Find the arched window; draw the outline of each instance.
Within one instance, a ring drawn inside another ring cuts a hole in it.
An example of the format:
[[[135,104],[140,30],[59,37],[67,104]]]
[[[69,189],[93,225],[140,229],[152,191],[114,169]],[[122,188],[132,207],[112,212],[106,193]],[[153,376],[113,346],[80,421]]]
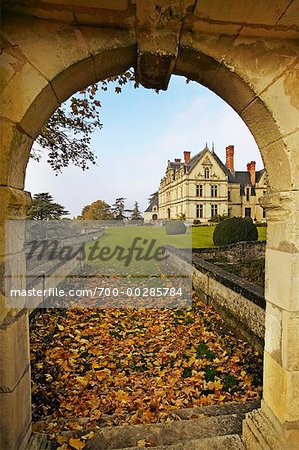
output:
[[[210,170],[207,166],[204,170],[204,176],[206,179],[210,178]]]

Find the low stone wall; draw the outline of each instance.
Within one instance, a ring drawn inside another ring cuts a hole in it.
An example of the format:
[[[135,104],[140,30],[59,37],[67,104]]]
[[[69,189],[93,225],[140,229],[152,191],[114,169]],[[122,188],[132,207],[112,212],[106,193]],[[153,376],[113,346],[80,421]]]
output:
[[[237,260],[243,260],[256,259],[265,257],[266,241],[256,241],[254,242],[240,242],[225,246],[222,247],[204,248],[193,249],[193,254],[197,255],[205,259],[217,259],[222,256],[222,255],[226,257],[228,262],[234,262]]]
[[[225,320],[227,327],[235,333],[239,337],[249,342],[261,351],[264,344],[265,318],[265,309],[266,303],[263,290],[261,287],[241,278],[222,269],[211,263],[200,258],[196,253],[193,257],[193,287],[201,299],[207,304],[211,304],[221,315]],[[183,267],[189,264],[184,254],[183,250],[178,251],[168,247],[168,253],[175,264],[179,267]]]

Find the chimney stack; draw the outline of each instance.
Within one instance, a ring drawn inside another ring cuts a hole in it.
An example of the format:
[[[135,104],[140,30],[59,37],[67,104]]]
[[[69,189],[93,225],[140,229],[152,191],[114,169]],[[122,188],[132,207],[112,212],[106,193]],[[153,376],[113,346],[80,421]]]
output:
[[[247,170],[250,174],[250,177],[252,186],[255,186],[256,182],[256,163],[255,161],[251,161],[251,162],[247,164]]]
[[[234,172],[234,145],[230,145],[226,147],[226,166],[233,174]]]
[[[187,164],[188,164],[189,161],[191,156],[191,152],[189,151],[184,151],[184,163]]]
[[[179,158],[175,158],[174,162],[175,160],[175,163],[180,163],[181,161],[181,159]]]

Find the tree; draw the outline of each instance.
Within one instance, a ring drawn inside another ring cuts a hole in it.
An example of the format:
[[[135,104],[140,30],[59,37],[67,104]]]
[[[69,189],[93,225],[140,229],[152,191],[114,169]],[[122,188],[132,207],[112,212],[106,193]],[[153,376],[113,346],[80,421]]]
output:
[[[84,170],[88,169],[90,164],[96,164],[96,157],[90,148],[92,133],[97,129],[101,129],[102,125],[100,118],[99,110],[101,103],[96,95],[100,87],[105,92],[108,88],[109,83],[116,83],[115,92],[120,93],[123,85],[130,81],[134,81],[137,88],[133,71],[130,70],[124,73],[92,85],[72,96],[68,101],[64,103],[53,113],[48,122],[42,129],[36,141],[40,147],[48,152],[48,157],[47,161],[56,174],[64,168],[72,164],[81,168]],[[32,155],[33,159],[39,161],[42,156],[42,151],[34,145]]]
[[[119,220],[126,218],[125,214],[125,208],[124,206],[125,202],[125,198],[121,197],[116,199],[114,204],[113,204],[111,209],[114,217],[114,219]]]
[[[62,216],[69,215],[69,212],[61,205],[53,201],[53,197],[48,193],[39,193],[34,196],[31,206],[27,209],[27,219],[32,220],[59,220]]]
[[[139,209],[139,205],[137,201],[135,201],[133,209],[131,215],[131,220],[137,221],[135,220],[141,220],[143,219],[141,213]]]
[[[111,208],[109,204],[102,200],[97,200],[89,205],[85,206],[82,211],[81,216],[83,220],[109,220],[113,219],[113,215],[111,211]]]

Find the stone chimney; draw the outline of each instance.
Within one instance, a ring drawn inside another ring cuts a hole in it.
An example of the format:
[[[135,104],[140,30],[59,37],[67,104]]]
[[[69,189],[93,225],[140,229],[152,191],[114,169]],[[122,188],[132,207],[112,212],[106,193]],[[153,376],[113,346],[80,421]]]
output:
[[[247,164],[247,170],[250,174],[250,177],[252,186],[255,186],[256,182],[256,163],[255,161],[251,161],[251,162]]]
[[[189,151],[184,151],[184,163],[187,164],[188,164],[189,161],[191,156],[191,152]]]
[[[230,145],[226,147],[226,166],[233,174],[234,172],[234,145]]]
[[[175,160],[175,163],[180,163],[181,161],[181,159],[179,158],[175,158],[174,162]]]

